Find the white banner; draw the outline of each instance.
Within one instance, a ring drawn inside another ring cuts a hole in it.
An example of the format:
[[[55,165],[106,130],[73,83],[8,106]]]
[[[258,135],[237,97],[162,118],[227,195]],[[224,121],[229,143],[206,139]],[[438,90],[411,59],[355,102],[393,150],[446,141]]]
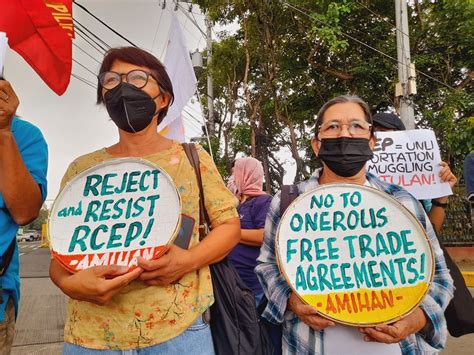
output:
[[[188,48],[186,46],[184,36],[176,16],[173,11],[173,16],[170,27],[167,50],[164,61],[164,65],[173,85],[174,101],[170,107],[166,116],[157,128],[159,132],[168,138],[183,142],[185,141],[182,111],[185,106],[196,91],[197,83]]]
[[[442,183],[439,177],[441,158],[437,141],[433,131],[426,129],[386,132],[376,132],[376,136],[377,142],[374,151],[374,157],[366,165],[367,171],[374,174],[384,181],[401,186],[407,190],[417,199],[431,199],[451,195],[452,191],[448,183]]]
[[[8,46],[8,39],[5,32],[0,32],[0,78],[3,78],[3,66],[4,68],[6,50]]]

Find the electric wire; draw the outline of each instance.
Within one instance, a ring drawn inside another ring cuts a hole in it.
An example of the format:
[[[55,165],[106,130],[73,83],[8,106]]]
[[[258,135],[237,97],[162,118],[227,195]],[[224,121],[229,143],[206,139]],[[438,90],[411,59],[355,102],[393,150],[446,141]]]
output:
[[[192,106],[188,104],[189,105],[186,105],[187,108],[191,110],[197,115],[201,116],[202,114],[203,113]]]
[[[102,50],[105,52],[109,51],[108,50],[108,48],[99,43],[95,40],[81,28],[76,26],[75,29],[76,33],[83,35],[81,36],[82,38],[86,37]]]
[[[184,108],[183,106],[183,112],[184,112],[188,115],[196,122],[200,129],[200,127],[201,127],[203,123],[198,119],[191,113],[186,109],[186,105]]]
[[[97,89],[97,87],[89,81],[86,79],[85,79],[74,73],[71,73],[71,76],[82,82],[87,85],[95,89]]]
[[[197,34],[189,29],[189,28],[186,27],[186,25],[189,19],[187,18],[186,17],[186,21],[185,23],[182,27],[190,36],[194,38],[194,40],[199,41],[200,39],[201,38],[197,36],[199,35]],[[202,34],[201,37],[202,39]]]
[[[199,13],[194,13],[193,11],[189,10],[187,11],[190,12],[192,17],[193,17],[194,21],[194,23],[198,23],[194,15]],[[201,35],[198,42],[197,47],[198,48],[199,48],[201,41],[204,37],[202,33]],[[205,15],[201,13],[201,14],[198,15],[206,16]]]
[[[162,16],[164,11],[165,10],[161,9],[160,14],[160,15],[156,28],[154,37],[150,51],[153,51],[157,37],[158,31],[160,27],[161,23]]]
[[[81,63],[77,60],[73,58],[72,59],[73,61],[80,66],[90,73],[95,77],[97,76],[97,74]]]
[[[185,16],[191,20],[191,21],[195,26],[201,33],[203,35],[206,37],[207,37],[206,33],[201,29],[197,22],[193,19],[191,17],[183,7],[178,3],[178,7],[181,11],[181,12],[185,14]]]
[[[73,42],[73,44],[74,46],[85,54],[96,62],[100,65],[102,63],[94,57],[78,45],[77,44]]]
[[[410,36],[408,34],[401,30],[397,28],[395,24],[392,23],[386,19],[381,15],[378,14],[369,8],[367,6],[356,0],[355,2],[359,5],[364,8],[378,18],[383,21],[390,25],[392,28],[406,36]]]
[[[193,121],[193,117],[189,116],[189,114],[184,111],[182,113],[183,122],[183,126],[185,124],[191,129],[199,134],[202,134],[202,124],[199,124],[199,125],[194,122]]]
[[[359,5],[364,8],[372,14],[392,27],[395,31],[399,32],[403,35],[409,37],[409,34],[406,33],[400,29],[394,24],[385,18],[381,15],[372,10],[367,6],[360,2],[356,0],[355,2]],[[434,54],[437,54],[437,52],[427,46],[423,46],[428,51]]]
[[[75,34],[82,38],[82,39],[98,52],[102,55],[104,55],[106,51],[105,49],[100,47],[98,49],[98,45],[93,41],[92,42],[76,28],[75,30]]]
[[[341,34],[346,37],[372,50],[380,54],[385,57],[390,59],[406,67],[406,64],[402,62],[398,61],[398,59],[392,56],[381,51],[374,47],[369,45],[350,35],[342,31],[341,30]],[[317,19],[313,17],[308,13],[304,11],[285,1],[282,1],[282,3],[296,11],[308,17],[312,20],[320,23],[328,27],[332,27],[324,23],[324,22]],[[421,75],[438,83],[452,90],[456,90],[453,87],[417,69],[414,70]]]
[[[81,27],[87,32],[94,37],[100,42],[108,49],[109,49],[112,47],[101,38],[95,34],[95,33],[75,19],[74,20],[75,26],[79,25]]]
[[[73,1],[73,3],[100,23],[107,28],[112,32],[127,42],[131,45],[135,47],[137,47],[135,44],[125,37],[118,32],[95,15],[90,11],[83,5],[74,0]]]
[[[74,28],[77,34],[81,36],[85,41],[86,37],[89,41],[87,42],[90,44],[89,40],[90,41],[94,43],[94,45],[100,48],[104,53],[108,51],[108,49],[109,48],[105,47],[94,39],[86,32],[81,28],[77,26],[74,27]]]

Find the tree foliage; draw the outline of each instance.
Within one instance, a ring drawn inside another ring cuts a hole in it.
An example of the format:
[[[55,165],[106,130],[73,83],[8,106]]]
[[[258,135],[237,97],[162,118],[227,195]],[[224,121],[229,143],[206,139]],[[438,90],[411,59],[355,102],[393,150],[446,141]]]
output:
[[[309,143],[314,133],[314,117],[323,103],[340,94],[357,94],[369,103],[373,111],[395,110],[399,104],[393,94],[397,78],[395,11],[393,2],[380,0],[313,1],[309,0],[276,1],[246,0],[200,0],[196,2],[209,14],[213,21],[237,30],[223,34],[213,43],[213,63],[206,71],[211,71],[214,77],[214,96],[217,115],[215,148],[222,171],[229,172],[231,163],[238,153],[258,157],[264,163],[268,192],[280,187],[284,171],[280,150],[287,149],[296,165],[296,180],[307,178],[317,164]],[[435,130],[444,156],[459,175],[464,156],[474,149],[473,99],[474,5],[467,0],[424,1],[416,0],[409,5],[410,46],[412,60],[419,72],[417,78],[418,94],[414,97],[417,125]],[[206,83],[204,75],[200,80],[200,88],[204,91]]]
[[[44,203],[42,207],[40,210],[37,218],[33,221],[27,225],[22,227],[25,230],[35,230],[41,233],[43,224],[47,223],[47,222],[49,211],[46,205]]]

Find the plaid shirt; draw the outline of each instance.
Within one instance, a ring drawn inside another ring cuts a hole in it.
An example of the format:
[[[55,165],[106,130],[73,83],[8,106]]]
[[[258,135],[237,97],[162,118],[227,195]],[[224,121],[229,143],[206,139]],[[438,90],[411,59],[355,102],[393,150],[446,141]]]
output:
[[[264,240],[255,270],[268,300],[268,304],[263,314],[264,318],[273,323],[278,324],[283,323],[283,349],[285,354],[323,354],[323,347],[324,331],[315,331],[303,322],[292,312],[286,309],[291,289],[281,274],[277,264],[275,252],[275,241],[276,233],[280,220],[280,192],[273,199],[266,219]],[[426,230],[432,246],[435,260],[435,274],[431,285],[420,306],[424,311],[430,323],[430,334],[412,334],[399,343],[403,354],[430,354],[439,352],[443,349],[447,338],[447,328],[444,316],[444,311],[453,296],[454,287],[437,238],[424,210],[420,203],[404,189],[396,185],[383,182],[371,174],[367,173],[367,180],[374,187],[389,194],[401,203],[415,215]],[[308,181],[298,183],[298,194],[314,189],[319,185],[318,180],[321,169],[318,169]]]

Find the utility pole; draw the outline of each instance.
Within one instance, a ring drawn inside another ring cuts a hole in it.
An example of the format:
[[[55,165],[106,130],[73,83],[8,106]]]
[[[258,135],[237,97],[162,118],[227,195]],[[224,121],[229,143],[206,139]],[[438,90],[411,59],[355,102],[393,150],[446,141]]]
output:
[[[212,73],[208,69],[207,84],[208,121],[208,130],[211,137],[215,135],[214,113],[213,96],[213,78]],[[206,26],[206,31],[207,53],[207,67],[210,68],[212,61],[212,24],[207,13],[205,18]]]
[[[407,5],[406,0],[395,0],[396,22],[398,73],[399,81],[396,85],[395,96],[399,98],[399,114],[407,129],[415,129],[414,114],[414,103],[413,98],[416,93],[416,73],[414,64],[411,63],[409,37],[408,20]]]

